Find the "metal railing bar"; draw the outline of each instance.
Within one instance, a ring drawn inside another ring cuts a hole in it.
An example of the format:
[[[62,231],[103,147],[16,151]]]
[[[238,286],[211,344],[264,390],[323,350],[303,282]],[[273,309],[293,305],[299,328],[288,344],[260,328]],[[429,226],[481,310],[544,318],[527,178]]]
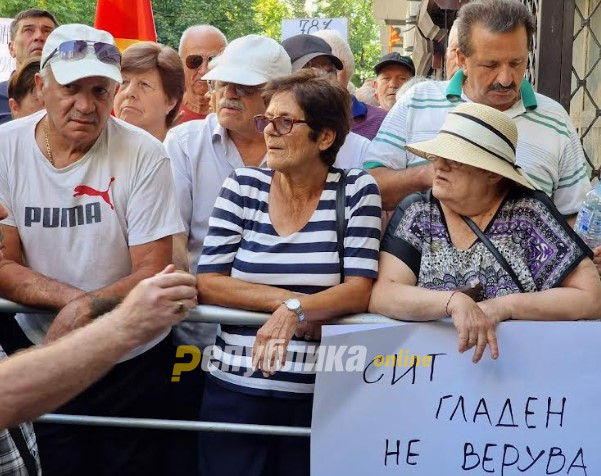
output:
[[[120,427],[154,429],[214,432],[237,433],[284,436],[311,437],[311,428],[284,426],[232,423],[210,422],[201,422],[193,421],[138,418],[110,417],[76,415],[60,414],[46,414],[38,418],[36,422],[46,423],[79,425]]]
[[[233,309],[209,305],[199,305],[195,309],[191,310],[185,320],[189,322],[219,323],[230,325],[260,325],[264,324],[271,314]],[[363,313],[332,320],[327,324],[365,324],[398,323],[398,321],[376,314]],[[0,298],[0,312],[13,313],[19,312],[26,313],[52,313],[48,310],[34,309]]]

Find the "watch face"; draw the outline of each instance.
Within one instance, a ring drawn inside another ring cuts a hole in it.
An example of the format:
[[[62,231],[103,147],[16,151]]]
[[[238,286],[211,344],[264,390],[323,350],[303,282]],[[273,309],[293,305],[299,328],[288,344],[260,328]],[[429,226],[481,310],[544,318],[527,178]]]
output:
[[[300,302],[298,299],[294,298],[290,299],[289,298],[286,302],[286,306],[291,310],[297,310],[299,307],[300,309]]]

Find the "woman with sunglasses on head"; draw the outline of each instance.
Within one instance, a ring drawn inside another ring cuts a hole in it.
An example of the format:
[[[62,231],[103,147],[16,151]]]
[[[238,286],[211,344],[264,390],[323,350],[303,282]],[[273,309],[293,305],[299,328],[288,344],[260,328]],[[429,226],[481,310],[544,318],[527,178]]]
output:
[[[116,94],[114,102],[115,115],[121,119],[145,130],[162,142],[165,138],[168,130],[174,123],[181,103],[184,90],[184,74],[182,62],[177,52],[170,47],[155,43],[147,42],[141,42],[128,47],[123,53],[121,72],[124,80]]]
[[[309,70],[304,70],[267,84],[264,93],[267,106],[265,115],[254,116],[257,129],[263,132],[267,147],[267,168],[244,168],[235,170],[225,182],[213,211],[198,268],[198,284],[203,303],[271,313],[271,318],[261,327],[221,325],[204,392],[201,418],[205,420],[277,425],[310,426],[315,373],[309,362],[314,361],[320,324],[338,316],[365,311],[377,269],[377,253],[379,246],[381,202],[378,189],[372,177],[360,169],[349,169],[340,191],[340,215],[336,207],[337,188],[342,178],[342,170],[331,167],[350,127],[350,96],[342,86]],[[201,474],[261,475],[268,467],[273,474],[309,475],[309,440],[290,437],[262,437],[216,433],[201,434]],[[337,220],[342,225],[340,235],[337,231]],[[231,448],[235,448],[235,458],[231,457]]]
[[[434,179],[431,191],[411,195],[401,202],[388,225],[381,247],[380,274],[373,290],[369,310],[402,320],[430,321],[449,315],[459,334],[459,352],[475,347],[473,362],[479,361],[488,343],[493,360],[499,355],[495,329],[499,322],[509,319],[552,320],[598,319],[601,306],[601,282],[591,259],[591,251],[566,222],[547,195],[539,191],[515,163],[517,129],[513,120],[503,113],[484,105],[467,103],[458,106],[449,114],[438,136],[432,140],[406,145],[411,152],[432,162],[434,167]]]

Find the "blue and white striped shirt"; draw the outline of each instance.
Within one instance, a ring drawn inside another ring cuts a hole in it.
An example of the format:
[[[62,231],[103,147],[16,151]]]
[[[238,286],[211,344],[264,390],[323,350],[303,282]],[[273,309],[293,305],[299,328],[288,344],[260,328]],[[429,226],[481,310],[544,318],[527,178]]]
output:
[[[285,237],[279,236],[271,222],[268,210],[269,193],[274,172],[270,169],[243,168],[235,170],[224,183],[209,222],[209,229],[198,265],[197,273],[226,272],[232,277],[249,282],[279,287],[301,294],[314,294],[341,283],[336,228],[336,185],[340,177],[340,169],[331,168],[316,210],[302,229]],[[251,356],[257,328],[225,325],[219,329],[213,360],[209,369],[212,376],[236,390],[246,393],[287,397],[309,396],[313,393],[315,373],[312,363],[316,362],[317,344],[293,338],[288,347],[287,365],[268,380],[259,372],[252,373]],[[347,174],[345,215],[347,222],[344,243],[345,250],[344,265],[345,276],[358,276],[376,280],[380,237],[381,200],[377,185],[370,175],[358,169],[351,169]]]

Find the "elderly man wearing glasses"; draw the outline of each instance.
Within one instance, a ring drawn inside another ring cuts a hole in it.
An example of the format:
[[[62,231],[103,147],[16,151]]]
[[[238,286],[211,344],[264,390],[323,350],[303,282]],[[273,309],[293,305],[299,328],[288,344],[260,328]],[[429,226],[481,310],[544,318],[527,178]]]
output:
[[[5,237],[4,259],[0,265],[0,295],[30,307],[50,309],[52,314],[17,314],[10,344],[13,350],[55,340],[90,322],[99,309],[109,310],[140,281],[164,269],[172,260],[172,235],[182,232],[169,162],[163,145],[142,130],[110,117],[115,91],[122,79],[120,69],[121,56],[110,34],[84,25],[72,24],[58,27],[49,35],[42,52],[40,73],[36,77],[36,87],[47,109],[5,125],[0,136],[0,202],[6,204],[8,215],[0,225]],[[159,447],[157,437],[144,431],[70,426],[41,425],[36,429],[44,475],[151,474],[158,464]],[[133,350],[102,380],[62,408],[65,413],[143,417],[161,416],[171,355],[167,329],[150,342]],[[4,341],[8,333],[2,330],[3,346],[8,351]]]
[[[206,96],[207,92],[207,81],[201,78],[208,72],[209,61],[222,52],[228,43],[224,34],[217,28],[211,25],[195,25],[186,29],[181,37],[179,47],[179,54],[184,65],[185,83],[185,91],[180,110],[179,124],[192,120],[204,119],[209,113],[209,101]]]

